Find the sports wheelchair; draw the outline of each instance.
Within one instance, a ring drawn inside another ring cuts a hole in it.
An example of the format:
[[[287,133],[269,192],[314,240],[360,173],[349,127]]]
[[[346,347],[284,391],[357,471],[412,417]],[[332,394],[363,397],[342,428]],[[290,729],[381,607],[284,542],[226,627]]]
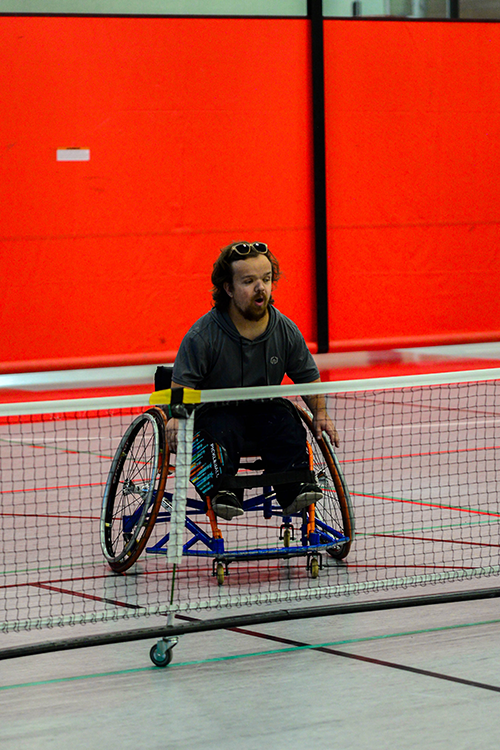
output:
[[[246,494],[243,500],[244,516],[227,524],[219,522],[212,510],[209,498],[204,500],[193,490],[186,499],[185,525],[187,540],[183,546],[183,556],[212,558],[212,574],[221,586],[232,562],[305,556],[311,577],[316,579],[323,564],[322,552],[339,561],[348,555],[354,535],[354,517],[348,489],[332,446],[326,432],[319,441],[312,431],[312,417],[305,409],[295,406],[306,429],[310,463],[308,479],[314,478],[323,491],[322,501],[290,516],[284,516],[281,507],[277,504],[273,485],[292,481],[289,473],[275,474],[256,473],[263,466],[249,445],[236,477],[223,477],[219,489],[243,489]],[[111,569],[118,573],[124,572],[136,562],[144,550],[149,554],[166,555],[170,534],[175,466],[166,439],[166,414],[162,407],[153,407],[138,416],[128,427],[114,455],[105,490],[101,515],[101,544],[103,553]],[[227,539],[237,539],[239,524],[252,512],[268,520],[275,517],[277,539],[270,546],[268,540],[248,548],[240,548],[238,544]],[[148,548],[147,543],[156,524],[163,524],[165,532],[160,540]],[[220,526],[228,533],[226,540]],[[254,493],[247,497],[249,488]]]

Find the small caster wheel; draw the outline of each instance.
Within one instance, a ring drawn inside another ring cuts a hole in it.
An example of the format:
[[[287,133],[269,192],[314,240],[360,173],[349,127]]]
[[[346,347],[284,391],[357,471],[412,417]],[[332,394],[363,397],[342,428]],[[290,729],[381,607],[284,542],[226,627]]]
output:
[[[313,557],[310,564],[311,576],[314,579],[318,578],[319,572],[319,564],[317,559]]]
[[[291,533],[290,529],[286,528],[284,531],[283,536],[283,545],[286,549],[290,547]]]
[[[221,586],[224,584],[225,572],[223,564],[220,561],[217,565],[216,569],[216,573],[217,581],[218,585]]]
[[[150,651],[150,658],[154,665],[158,667],[167,667],[171,661],[173,656],[172,652],[172,648],[168,648],[163,655],[160,653],[158,651],[157,645],[153,645]]]

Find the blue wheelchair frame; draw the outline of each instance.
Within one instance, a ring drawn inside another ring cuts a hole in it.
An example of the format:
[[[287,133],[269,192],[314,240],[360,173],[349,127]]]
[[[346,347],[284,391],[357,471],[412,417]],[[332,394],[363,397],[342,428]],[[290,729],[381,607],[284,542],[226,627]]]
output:
[[[238,549],[224,539],[210,505],[192,490],[186,499],[185,528],[189,535],[182,548],[182,554],[188,557],[213,558],[213,571],[221,584],[230,562],[307,556],[307,568],[315,578],[322,565],[322,553],[326,552],[335,559],[342,559],[348,554],[354,530],[354,519],[348,491],[332,447],[326,435],[322,441],[312,437],[310,448],[311,468],[276,474],[255,474],[263,465],[258,461],[248,462],[256,453],[246,453],[243,467],[252,473],[223,478],[220,489],[256,489],[257,493],[242,500],[245,513],[253,512],[268,520],[276,516],[282,519],[277,542],[270,545],[268,541],[259,546],[259,539],[251,549]],[[164,429],[165,415],[161,409],[153,408],[136,419],[125,434],[115,455],[106,488],[101,519],[101,542],[105,556],[114,572],[123,572],[135,562],[143,550],[150,554],[167,555],[170,537],[169,529],[156,544],[146,546],[152,530],[157,524],[170,523],[173,495],[166,485],[166,478],[169,474],[168,451]],[[282,508],[278,505],[273,487],[295,481],[310,481],[314,478],[323,488],[324,498],[318,504],[288,516],[283,516]],[[156,434],[147,473],[141,474],[141,468],[135,470],[134,457],[127,475],[122,475],[123,457],[129,455],[142,424],[147,422]],[[308,413],[299,410],[307,428],[311,430],[312,425]],[[211,534],[202,527],[201,518],[211,522]],[[134,507],[127,513],[128,496],[136,498]],[[116,532],[110,527],[116,521]]]
[[[283,529],[292,527],[292,518],[300,518],[300,545],[240,550],[226,550],[223,537],[211,536],[192,519],[198,515],[206,516],[206,504],[201,500],[187,499],[185,526],[192,536],[183,546],[183,554],[187,556],[211,557],[228,562],[239,560],[253,560],[265,558],[278,558],[302,555],[309,555],[315,552],[327,551],[349,541],[349,538],[316,517],[314,526],[319,529],[308,533],[307,513],[300,512],[284,517],[281,507],[273,503],[274,492],[271,486],[263,486],[263,493],[252,498],[243,501],[244,512],[261,511],[264,519],[268,520],[275,516],[283,517],[283,521],[280,531],[280,539],[283,538]],[[166,533],[155,545],[146,548],[146,553],[166,554],[170,534]],[[156,523],[170,522],[170,512],[162,509],[157,516]],[[199,541],[206,549],[192,549]],[[172,502],[172,493],[165,493],[164,498]],[[124,530],[127,525],[124,517]]]
[[[253,512],[261,513],[263,518],[268,520],[276,516],[282,518],[279,539],[283,541],[281,545],[257,547],[241,550],[227,548],[214,516],[207,512],[207,504],[202,500],[188,497],[186,503],[185,527],[190,536],[183,546],[183,556],[213,558],[213,572],[222,582],[223,574],[218,565],[223,562],[226,574],[230,562],[286,558],[304,556],[308,557],[307,566],[314,578],[322,567],[321,554],[349,542],[349,538],[317,516],[313,507],[284,517],[282,509],[277,503],[273,486],[264,483],[270,479],[265,475],[246,477],[239,476],[231,482],[237,482],[241,489],[259,487],[262,491],[254,496],[243,500],[244,513]],[[156,519],[156,523],[169,523],[171,513],[165,506],[172,502],[173,494],[165,491],[161,508]],[[170,533],[166,533],[157,543],[146,548],[146,552],[152,554],[167,554]],[[212,535],[208,534],[194,519],[200,515],[211,520]],[[298,544],[290,545],[295,533],[292,519],[298,519],[300,523],[300,536]],[[288,474],[273,475],[273,484],[290,482]],[[245,464],[245,468],[254,468],[260,464],[257,460],[254,464]],[[194,549],[199,544],[201,548]]]
[[[219,561],[225,562],[226,568],[231,561],[242,560],[248,561],[261,559],[286,558],[297,556],[308,556],[308,569],[311,561],[317,554],[321,568],[321,552],[331,550],[350,542],[349,538],[317,517],[314,518],[314,530],[310,529],[309,519],[310,511],[302,511],[291,516],[284,516],[281,508],[277,503],[272,485],[275,481],[265,484],[266,477],[262,476],[260,483],[256,478],[248,483],[239,477],[239,486],[245,488],[260,486],[262,492],[256,496],[243,500],[243,509],[245,513],[254,511],[262,513],[264,519],[268,520],[275,516],[284,518],[280,530],[280,541],[288,537],[287,530],[291,530],[292,540],[294,532],[292,518],[300,519],[300,544],[292,546],[286,545],[271,547],[240,550],[227,549],[222,534],[214,522],[215,518],[211,518],[212,532],[211,536],[193,519],[200,514],[206,518],[207,510],[206,504],[202,499],[187,498],[186,507],[185,527],[191,536],[183,546],[183,554],[187,556],[214,558],[214,572]],[[172,367],[157,367],[155,375],[155,391],[171,387]],[[146,553],[157,554],[166,554],[170,534],[166,533],[155,545],[146,547]],[[163,501],[155,523],[170,522],[170,512],[164,509],[165,504],[172,503],[172,493],[165,492]],[[350,517],[351,507],[347,487],[344,487]],[[277,483],[284,483],[289,480],[283,473]],[[199,543],[202,549],[193,549]],[[351,526],[353,531],[353,518],[351,518]],[[257,467],[257,461],[252,465]]]

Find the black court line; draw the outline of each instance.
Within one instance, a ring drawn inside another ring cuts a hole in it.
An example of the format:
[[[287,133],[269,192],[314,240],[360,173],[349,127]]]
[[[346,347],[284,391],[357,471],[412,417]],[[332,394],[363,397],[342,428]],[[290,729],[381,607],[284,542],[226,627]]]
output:
[[[311,644],[282,637],[258,632],[243,628],[227,628],[227,630],[233,632],[296,647],[309,648],[312,650],[327,654],[407,672],[436,679],[452,682],[468,686],[500,693],[500,686],[496,686],[427,670],[411,666],[342,651],[328,647],[320,646],[315,647]],[[175,618],[195,622],[199,619],[177,614]]]
[[[84,593],[45,584],[41,583],[30,583],[28,585],[33,587],[73,596],[95,601],[103,602],[117,606],[133,609],[141,609],[140,606],[108,598]]]

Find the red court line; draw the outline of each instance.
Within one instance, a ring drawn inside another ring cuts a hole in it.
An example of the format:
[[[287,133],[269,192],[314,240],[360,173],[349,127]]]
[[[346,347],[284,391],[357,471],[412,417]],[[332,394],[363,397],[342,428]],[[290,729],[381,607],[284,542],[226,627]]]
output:
[[[394,498],[383,496],[351,492],[350,494],[360,497],[406,504],[416,505],[460,512],[465,513],[484,515],[494,517],[500,517],[500,513],[495,513],[488,511],[483,511],[474,509],[464,508],[447,505],[417,501],[399,498]]]
[[[63,453],[73,455],[90,455],[100,459],[112,460],[114,457],[104,454],[100,454],[87,450],[78,450],[60,447],[50,441],[46,444],[42,443],[42,444],[20,441],[14,439],[8,440],[3,438],[2,442],[6,443],[11,447],[26,447],[41,450],[53,450],[59,453]],[[71,438],[67,438],[65,442],[70,442]]]
[[[374,533],[365,534],[370,537],[376,537],[389,538],[418,541],[438,543],[456,544],[474,546],[499,548],[500,544],[493,544],[489,543],[468,541],[457,539],[451,539],[441,538],[443,539],[428,537],[422,537],[406,535]]]
[[[131,576],[135,578],[144,576],[163,575],[169,572],[165,569],[162,570],[144,571],[139,574],[137,572],[128,574],[126,571],[118,576],[111,571],[104,573],[96,574],[85,576],[72,576],[63,578],[47,579],[33,583],[51,585],[55,583],[70,583],[101,580],[106,579],[110,579],[114,580],[121,577]],[[0,586],[0,588],[12,587],[16,586],[23,587],[33,585],[30,581],[17,584],[11,584]],[[177,568],[177,573],[182,572],[189,572],[190,568]],[[102,561],[104,565],[104,558]],[[207,565],[207,570],[209,569]]]
[[[96,482],[94,483],[80,483],[72,485],[62,485],[49,487],[29,488],[5,490],[1,490],[0,494],[35,493],[40,492],[47,492],[56,490],[71,489],[77,489],[87,487],[101,486],[105,486],[106,482]]]
[[[44,589],[58,591],[70,595],[74,595],[101,600],[94,595],[79,594],[71,590],[63,588],[55,584],[72,583],[109,579],[110,575],[100,574],[101,575],[72,577],[34,582],[15,583],[0,585],[0,590],[19,588],[37,587]],[[354,569],[368,572],[378,570],[411,570],[475,570],[477,566],[462,566],[427,564],[413,564],[409,565],[399,564],[366,564],[347,562],[343,564],[343,569]],[[205,574],[211,577],[211,566],[191,568],[181,568],[177,570],[177,575],[184,574],[189,578],[190,574]],[[241,572],[245,574],[262,571],[261,566],[255,564],[246,566]],[[141,577],[165,575],[165,570],[155,571],[145,571],[140,574]],[[278,571],[282,567],[275,563],[266,566],[266,570]],[[299,568],[303,567],[296,558],[297,563],[295,567]],[[135,578],[140,576],[132,574]],[[122,576],[128,576],[125,572]]]
[[[9,517],[32,518],[40,518],[63,519],[71,520],[75,521],[80,520],[84,520],[99,521],[101,517],[94,516],[68,515],[52,514],[30,513],[8,513],[0,512],[0,517]]]
[[[444,570],[458,571],[463,570],[476,570],[478,566],[463,566],[423,564],[420,565],[416,564],[407,565],[403,564],[370,564],[365,565],[358,563],[346,563],[344,567],[348,569],[355,569],[370,572],[368,571],[391,570],[405,570],[407,576],[409,570]]]
[[[33,582],[13,583],[0,585],[0,590],[32,587],[36,587],[57,590],[71,595],[71,591],[55,586],[57,584],[72,583],[104,580],[112,577],[108,574],[100,574],[98,575],[70,577],[58,579],[47,579],[43,581]],[[212,577],[212,570],[210,565],[202,566],[178,568],[176,575],[185,575],[188,577],[198,577],[198,574],[203,574],[208,577]],[[139,575],[135,573],[128,574],[126,571],[120,575],[126,578],[129,574],[135,578],[141,577],[152,576],[158,577],[163,576],[167,582],[168,571],[164,569],[160,570],[144,571]],[[247,565],[242,572],[246,574],[262,570],[261,566],[257,564]],[[280,566],[275,563],[272,565],[267,565],[265,570],[279,570]],[[304,567],[299,564],[302,558],[296,558],[296,569]]]
[[[449,455],[463,453],[469,453],[481,451],[497,450],[500,449],[500,445],[472,448],[466,448],[447,450],[412,453],[381,456],[365,457],[341,460],[341,464],[355,463],[369,461],[388,460],[419,457],[442,455]]]
[[[107,419],[118,416],[130,416],[141,413],[145,411],[145,407],[115,407],[107,409],[90,410],[78,412],[71,412],[11,415],[5,416],[0,418],[0,424],[14,425],[21,424],[35,424],[49,422],[63,422],[80,420]],[[47,399],[46,394],[42,392],[29,392],[29,401],[36,401],[45,402],[58,399]],[[6,398],[5,401],[9,402],[15,399]],[[19,400],[16,396],[15,401]]]
[[[94,575],[71,577],[57,579],[47,579],[42,581],[7,584],[0,585],[0,590],[10,588],[20,588],[34,586],[47,586],[64,583],[72,583],[90,581],[97,581],[105,579],[115,579],[117,575],[109,573],[98,574]],[[135,578],[141,577],[166,575],[169,572],[165,569],[162,570],[144,571],[139,574],[137,572],[133,573],[122,572],[119,577],[124,577],[131,576]],[[193,568],[177,568],[177,574],[184,573],[188,574],[193,572]],[[194,569],[197,573],[211,571],[211,567],[208,566],[204,567],[197,567]]]
[[[497,417],[500,413],[493,411],[485,411],[465,406],[466,407],[447,406],[442,403],[438,405],[423,401],[417,401],[391,400],[384,398],[379,395],[369,397],[361,394],[366,392],[358,392],[355,394],[350,393],[344,394],[336,394],[334,398],[343,398],[347,401],[355,401],[361,398],[363,402],[370,402],[376,404],[409,408],[413,410],[426,411],[432,411],[460,413],[466,413],[478,416]],[[395,387],[389,390],[401,392],[404,390],[409,391],[415,386],[405,386],[399,389]],[[431,388],[435,389],[447,387],[443,385],[427,386],[418,386],[416,383],[416,388]],[[466,384],[457,384],[465,386]],[[366,393],[370,393],[369,389]]]

